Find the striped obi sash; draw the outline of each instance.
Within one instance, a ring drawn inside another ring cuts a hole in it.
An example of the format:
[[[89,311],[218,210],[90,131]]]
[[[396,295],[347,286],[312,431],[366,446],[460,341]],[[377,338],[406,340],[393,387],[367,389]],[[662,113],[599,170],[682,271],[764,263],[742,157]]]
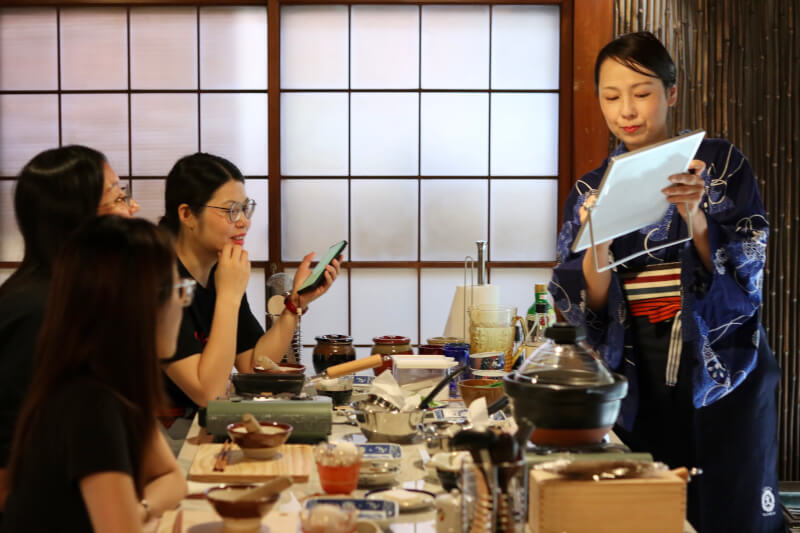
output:
[[[638,272],[620,272],[619,276],[626,296],[631,315],[635,317],[645,317],[652,323],[663,322],[674,318],[670,334],[670,339],[665,378],[666,386],[676,386],[682,346],[681,323],[681,289],[680,285],[681,271],[680,262],[651,265]]]

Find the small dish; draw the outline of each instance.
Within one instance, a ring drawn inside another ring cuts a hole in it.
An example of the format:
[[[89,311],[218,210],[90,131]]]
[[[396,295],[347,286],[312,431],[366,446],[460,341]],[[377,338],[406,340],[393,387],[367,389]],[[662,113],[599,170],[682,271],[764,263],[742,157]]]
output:
[[[366,463],[381,463],[390,466],[399,466],[402,462],[403,453],[400,445],[389,443],[368,443],[356,445],[363,450],[362,461]]]
[[[378,463],[362,463],[361,469],[359,473],[358,482],[358,486],[385,486],[389,485],[396,480],[400,472],[400,465],[389,466]]]
[[[367,500],[387,501],[396,503],[400,512],[412,512],[427,509],[433,506],[435,502],[435,495],[427,491],[416,489],[393,488],[391,489],[378,489],[368,492],[365,496]]]
[[[353,498],[331,498],[321,497],[319,498],[310,498],[304,503],[304,508],[310,509],[319,504],[329,504],[341,506],[348,502],[355,506],[359,512],[358,516],[359,520],[368,520],[376,523],[380,528],[386,528],[393,521],[397,518],[399,512],[397,503],[392,501],[377,499]]]

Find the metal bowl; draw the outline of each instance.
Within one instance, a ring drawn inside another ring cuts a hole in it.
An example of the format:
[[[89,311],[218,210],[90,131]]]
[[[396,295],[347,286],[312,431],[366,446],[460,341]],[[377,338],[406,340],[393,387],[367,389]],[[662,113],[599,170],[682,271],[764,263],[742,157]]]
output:
[[[377,407],[367,400],[362,400],[352,404],[355,419],[362,433],[372,442],[411,443],[420,432],[419,426],[421,425],[425,412],[417,409],[410,411],[387,410]]]

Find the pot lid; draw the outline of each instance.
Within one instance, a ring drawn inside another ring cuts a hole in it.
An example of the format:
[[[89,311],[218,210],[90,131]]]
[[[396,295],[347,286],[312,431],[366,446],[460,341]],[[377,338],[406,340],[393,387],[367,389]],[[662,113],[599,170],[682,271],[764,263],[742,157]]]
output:
[[[584,341],[585,335],[583,329],[564,323],[556,323],[545,330],[546,341],[533,352],[511,376],[512,380],[533,385],[560,385],[576,387],[589,387],[614,383],[614,379],[601,357]]]

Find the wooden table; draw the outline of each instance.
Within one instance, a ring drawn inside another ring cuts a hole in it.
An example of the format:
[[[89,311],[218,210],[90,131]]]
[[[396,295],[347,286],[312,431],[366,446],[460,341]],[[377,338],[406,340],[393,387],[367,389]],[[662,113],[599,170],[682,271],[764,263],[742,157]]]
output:
[[[299,533],[299,512],[305,499],[322,494],[316,469],[312,469],[311,477],[307,483],[297,484],[283,493],[278,503],[262,522],[269,525],[270,533]],[[174,523],[177,513],[173,511],[165,514],[157,528],[158,533],[218,533],[222,532],[221,521],[205,499],[187,498],[182,501],[179,509],[182,513],[182,528],[176,528]],[[402,487],[423,489],[437,494],[443,491],[438,484],[425,479],[426,473],[422,465],[422,456],[428,456],[423,444],[403,445],[403,463],[398,479]],[[431,509],[425,512],[400,514],[390,527],[390,531],[397,533],[435,533],[435,511]],[[199,445],[213,441],[199,425],[196,417],[178,457],[178,462],[183,472],[187,475]],[[359,428],[350,425],[334,423],[330,440],[339,440],[352,433],[360,435]],[[189,495],[200,493],[214,484],[189,481]],[[362,497],[367,490],[359,489],[353,493],[353,497]],[[686,521],[684,533],[697,533]]]

